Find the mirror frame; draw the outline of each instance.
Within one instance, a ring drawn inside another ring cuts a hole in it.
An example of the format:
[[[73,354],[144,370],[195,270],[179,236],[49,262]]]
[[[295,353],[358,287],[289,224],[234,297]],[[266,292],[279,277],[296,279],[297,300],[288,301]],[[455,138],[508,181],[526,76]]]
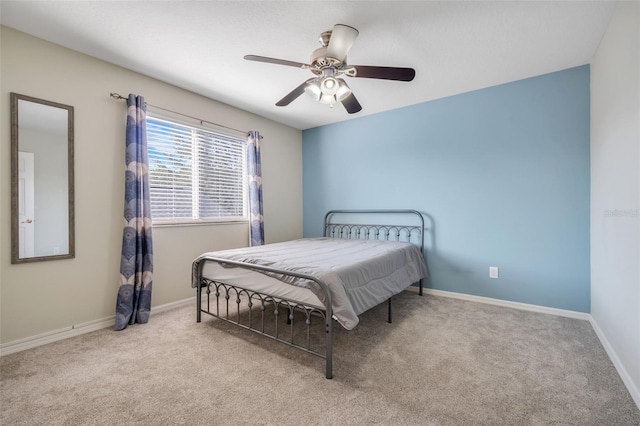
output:
[[[75,256],[75,239],[74,169],[74,107],[67,105],[10,92],[11,126],[11,264],[74,258]],[[19,178],[18,173],[19,131],[18,102],[21,100],[36,103],[67,110],[68,116],[67,130],[68,144],[68,166],[67,170],[68,182],[68,232],[69,248],[68,253],[24,258],[19,258],[19,250],[18,225],[19,219],[18,210]]]

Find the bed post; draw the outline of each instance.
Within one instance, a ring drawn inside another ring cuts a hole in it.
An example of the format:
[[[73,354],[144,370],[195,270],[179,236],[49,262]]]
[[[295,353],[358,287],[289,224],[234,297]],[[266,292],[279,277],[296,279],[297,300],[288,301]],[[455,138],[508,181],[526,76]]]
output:
[[[326,373],[325,375],[326,379],[332,379],[332,363],[333,341],[333,311],[332,296],[329,287],[323,282],[314,277],[309,277],[316,282],[323,291],[325,299],[324,302],[325,308],[324,319],[325,323],[326,341],[325,355],[326,365]]]
[[[325,321],[326,331],[326,379],[332,379],[332,357],[333,335],[333,320],[332,318],[331,309],[329,309],[326,315]]]
[[[194,262],[198,262],[197,265],[194,265],[197,270],[197,281],[196,285],[197,291],[196,301],[197,307],[197,323],[201,323],[201,314],[202,302],[201,298],[202,294],[202,288],[203,284],[201,280],[202,274],[203,263],[207,261],[204,259],[198,259]]]
[[[197,285],[197,323],[201,323],[201,305],[202,283],[198,282]]]
[[[420,249],[423,256],[423,258],[425,254],[424,251],[424,237],[425,239],[424,232],[425,225],[424,222],[424,216],[419,212],[414,210],[414,213],[420,218],[421,224],[421,235],[420,233],[421,240]],[[423,279],[421,278],[419,282],[419,295],[423,297]],[[426,258],[425,261],[426,263]]]

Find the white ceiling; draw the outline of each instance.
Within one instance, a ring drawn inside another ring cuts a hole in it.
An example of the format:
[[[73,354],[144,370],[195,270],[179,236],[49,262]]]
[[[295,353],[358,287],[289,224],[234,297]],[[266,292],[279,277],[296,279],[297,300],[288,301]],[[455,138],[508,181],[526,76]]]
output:
[[[299,129],[306,129],[590,63],[616,4],[609,1],[500,1],[496,2],[422,1],[276,1],[74,1],[2,1],[0,5],[0,21],[4,25],[124,67]],[[349,116],[340,104],[332,109],[303,95],[286,107],[276,107],[274,103],[313,74],[308,70],[242,60],[244,55],[251,54],[308,63],[312,51],[320,46],[317,40],[321,32],[332,29],[336,22],[356,27],[360,33],[349,53],[348,64],[414,67],[417,76],[411,83],[344,77],[363,107],[361,112]],[[152,103],[152,95],[143,94]]]
[[[19,100],[18,105],[19,128],[34,130],[44,133],[47,133],[62,136],[66,138],[68,130],[68,110],[38,103],[23,100]],[[52,140],[61,140],[58,138],[52,138]]]

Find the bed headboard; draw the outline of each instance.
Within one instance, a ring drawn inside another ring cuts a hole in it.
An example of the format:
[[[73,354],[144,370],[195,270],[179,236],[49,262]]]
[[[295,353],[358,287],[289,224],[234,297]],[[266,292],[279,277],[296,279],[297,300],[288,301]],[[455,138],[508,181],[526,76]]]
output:
[[[421,213],[415,210],[331,210],[326,213],[324,219],[324,237],[351,239],[369,239],[411,242],[419,246],[424,254],[424,218]],[[372,222],[367,221],[371,218]]]

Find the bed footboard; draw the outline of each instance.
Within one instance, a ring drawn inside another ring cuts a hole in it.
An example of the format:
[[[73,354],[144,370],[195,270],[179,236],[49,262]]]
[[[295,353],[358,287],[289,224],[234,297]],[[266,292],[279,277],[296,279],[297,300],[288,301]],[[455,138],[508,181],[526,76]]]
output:
[[[196,260],[198,285],[197,290],[197,322],[201,322],[201,314],[204,313],[224,321],[319,357],[325,359],[325,375],[328,380],[332,377],[333,328],[331,294],[327,285],[317,278],[310,275],[289,272],[267,267],[208,257],[202,257]],[[274,297],[268,294],[218,281],[202,277],[202,268],[206,262],[216,262],[226,265],[265,272],[279,273],[314,281],[324,293],[324,307],[309,306],[294,300]],[[324,352],[311,345],[311,329],[317,320],[322,321],[325,335]],[[300,337],[300,319],[304,323],[302,327],[304,331]],[[286,324],[282,324],[281,318],[286,319]],[[272,315],[274,322],[267,317]],[[203,295],[206,302],[203,306]]]

